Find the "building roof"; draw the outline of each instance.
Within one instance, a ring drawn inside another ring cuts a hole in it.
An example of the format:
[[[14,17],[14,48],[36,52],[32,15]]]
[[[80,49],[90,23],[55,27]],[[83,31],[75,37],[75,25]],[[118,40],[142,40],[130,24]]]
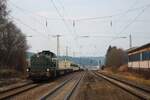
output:
[[[131,53],[142,49],[150,47],[150,43],[146,43],[148,44],[145,44],[139,47],[134,47],[127,50],[128,53]]]
[[[140,47],[133,47],[128,49],[127,48],[126,52],[130,52]]]

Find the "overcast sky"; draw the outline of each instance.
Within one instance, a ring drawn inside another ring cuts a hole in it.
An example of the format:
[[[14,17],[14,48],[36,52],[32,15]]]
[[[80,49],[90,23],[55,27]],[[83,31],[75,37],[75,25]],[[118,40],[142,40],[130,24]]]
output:
[[[66,46],[70,47],[69,48],[69,55],[73,56],[73,51],[75,56],[104,56],[109,45],[116,46],[120,48],[127,49],[129,48],[129,38],[114,38],[117,37],[129,37],[131,33],[133,41],[133,46],[139,46],[150,42],[150,0],[8,0],[8,7],[11,11],[10,13],[10,17],[17,25],[27,37],[28,45],[30,46],[29,51],[33,52],[37,52],[43,50],[50,50],[56,53],[56,38],[51,36],[58,34],[63,36],[60,39],[60,50],[61,55],[64,55]],[[91,36],[89,37],[80,37],[82,36]],[[29,38],[28,36],[33,36]]]

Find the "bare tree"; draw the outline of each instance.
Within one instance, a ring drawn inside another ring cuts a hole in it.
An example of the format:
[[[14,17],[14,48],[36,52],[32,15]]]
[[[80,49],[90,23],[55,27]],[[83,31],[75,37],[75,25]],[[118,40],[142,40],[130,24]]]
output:
[[[117,47],[112,47],[110,46],[107,51],[106,58],[106,63],[105,61],[106,66],[111,67],[116,67],[116,68],[121,66],[122,65],[127,63],[128,58],[126,52],[121,49],[115,48]]]
[[[0,26],[0,66],[3,68],[8,68],[20,70],[23,70],[25,66],[25,53],[27,49],[26,39],[25,37],[15,24],[11,21],[8,20],[7,15],[8,17],[8,12],[6,8],[7,8],[6,4],[7,4],[5,0],[0,0],[0,21],[1,19]]]

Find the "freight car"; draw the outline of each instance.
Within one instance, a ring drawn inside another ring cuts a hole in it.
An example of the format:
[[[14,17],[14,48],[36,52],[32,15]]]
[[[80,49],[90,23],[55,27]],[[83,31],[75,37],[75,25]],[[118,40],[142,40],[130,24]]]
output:
[[[50,79],[63,75],[73,72],[73,68],[68,66],[65,67],[61,66],[60,65],[58,62],[57,58],[55,54],[49,51],[44,51],[40,52],[36,54],[31,57],[31,62],[30,60],[31,64],[30,66],[27,70],[28,74],[30,79],[34,81],[41,80],[46,80]]]
[[[82,70],[81,69],[79,66],[79,65],[72,63],[71,64],[71,68],[72,68],[74,72]]]

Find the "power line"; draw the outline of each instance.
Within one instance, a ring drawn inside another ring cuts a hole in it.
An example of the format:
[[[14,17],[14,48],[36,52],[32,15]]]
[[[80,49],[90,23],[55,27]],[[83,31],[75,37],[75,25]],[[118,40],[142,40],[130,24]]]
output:
[[[59,4],[60,4],[62,9],[65,11],[65,8],[61,1],[62,0],[58,0]]]
[[[68,16],[68,14],[65,9],[65,7],[61,1],[62,0],[58,0],[59,4],[60,4],[62,9],[63,9],[63,11],[65,14],[64,15]],[[72,23],[73,22],[75,21],[73,19],[65,19],[69,21],[70,20],[71,21],[71,25],[73,25],[74,28],[75,24],[76,23]],[[75,32],[74,31],[74,33],[75,33]]]
[[[119,13],[106,16],[91,17],[87,18],[72,19],[68,19],[64,18],[63,17],[61,14],[55,4],[53,0],[51,0],[53,4],[53,5],[55,8],[57,12],[61,18],[61,19],[57,18],[51,18],[44,16],[42,16],[38,14],[33,14],[31,11],[18,6],[18,5],[15,4],[10,1],[11,4],[16,8],[24,12],[28,12],[32,14],[33,15],[35,15],[41,18],[47,19],[50,20],[62,20],[62,18],[63,18],[63,20],[66,20],[64,21],[69,20],[81,21],[92,20],[104,19],[111,18],[116,16],[120,16],[120,15],[135,11],[140,10],[145,7],[148,6],[150,6],[150,4],[144,5],[140,7],[134,8],[131,9],[131,8],[123,12],[121,12]],[[65,8],[61,2],[59,2],[63,9],[65,10]],[[134,3],[135,4],[137,1]]]
[[[75,38],[77,37],[77,35],[75,26],[76,24],[74,20],[68,20],[70,24],[72,27],[71,27],[73,32],[71,33],[74,35],[76,35],[76,37]],[[62,0],[58,0],[58,2],[63,10],[64,14],[64,16],[68,16],[68,14],[65,9],[65,7],[61,1]],[[72,40],[74,40],[76,45],[77,45],[77,41],[79,40],[75,39]]]
[[[69,26],[68,25],[68,24],[65,19],[63,15],[62,16],[59,10],[55,4],[53,0],[51,0],[53,6],[58,14],[61,19],[62,17],[62,20],[64,23],[68,31],[69,32],[73,34],[74,35],[71,30]],[[65,9],[63,5],[61,3],[61,5],[65,12]],[[77,43],[76,41],[75,43]],[[75,33],[75,32],[74,31],[74,33]],[[74,40],[74,39],[73,38],[73,40]]]
[[[125,38],[125,36],[121,36],[119,37],[115,36],[111,36],[97,35],[92,36],[88,35],[77,35],[78,38],[91,38],[89,37],[94,38]],[[12,16],[11,17],[20,23],[27,27],[34,32],[41,34],[40,35],[44,33],[38,31],[38,30],[35,29],[31,26],[27,24],[26,24],[19,19]],[[65,37],[67,36],[68,38],[69,35],[61,35],[62,37],[66,36]],[[55,35],[49,35],[48,33],[48,36],[55,37]],[[72,36],[72,35],[69,36],[73,37]],[[140,31],[140,33],[141,33],[141,32]],[[147,31],[147,33],[148,33],[148,32]],[[46,35],[46,37],[47,37],[47,36]]]
[[[140,10],[143,8],[148,7],[150,6],[150,4],[148,4],[140,7],[129,9],[123,12],[118,13],[106,16],[93,17],[85,18],[76,19],[75,21],[86,21],[93,20],[106,19],[111,18],[117,16],[121,16],[123,14],[127,14],[127,13],[135,11]]]
[[[71,32],[72,34],[71,30],[68,25],[65,19],[64,20],[64,15],[63,17],[55,4],[53,0],[49,0],[51,1],[53,6],[58,14],[61,19],[62,17],[62,21],[63,21],[65,25],[68,30],[68,32]]]
[[[44,16],[34,13],[31,11],[23,8],[17,5],[10,1],[9,1],[11,5],[23,12],[25,13],[29,13],[40,18],[43,18],[49,20],[61,20],[63,19],[55,18],[51,18]],[[69,19],[68,18],[68,20],[69,20]]]
[[[125,36],[107,36],[97,35],[93,36],[87,35],[82,35],[77,37],[86,38],[128,38]]]
[[[13,6],[14,7],[20,11],[22,13],[27,14],[29,11],[28,12],[25,10],[21,8],[16,5],[12,4]],[[42,25],[40,24],[44,24],[42,23],[38,20],[37,19],[32,17],[32,19],[37,20],[35,21],[39,23],[38,24]],[[31,13],[31,12],[30,11],[30,13]],[[33,14],[33,13],[32,12],[32,14]]]
[[[15,20],[17,21],[31,30],[36,33],[37,33],[41,34],[39,35],[44,34],[42,33],[37,30],[33,28],[29,25],[26,24],[19,19],[14,17],[10,15],[10,17],[11,17]],[[46,35],[46,37],[47,37],[47,36]]]
[[[33,13],[30,11],[20,7],[15,4],[11,2],[10,2],[13,6],[14,7],[20,11],[25,14],[28,13],[32,13],[30,14],[35,15],[41,18],[45,18],[41,16]],[[39,23],[37,24],[43,25],[45,23],[42,23],[38,20],[35,18],[34,18],[31,16],[34,21],[37,20],[35,21]],[[47,26],[47,17],[46,19],[46,24],[45,24],[47,28]],[[48,28],[47,29],[49,33],[51,33],[49,29]]]
[[[129,11],[134,8],[135,4],[137,4],[138,0],[135,0],[133,4],[130,6],[129,5],[129,9],[125,11]],[[125,15],[120,15],[119,17],[120,19]],[[113,21],[114,21],[114,20],[113,19]],[[129,21],[128,20],[128,22],[129,22]]]
[[[37,16],[37,17],[46,19],[46,26],[47,28],[48,24],[47,20],[62,20],[62,19],[51,18],[43,16],[33,13],[32,12],[32,11],[25,9],[17,5],[10,1],[10,4],[14,7],[20,11],[25,14],[27,13],[31,13],[33,15]],[[54,6],[55,5],[55,9],[57,9],[57,11],[59,14],[60,18],[63,18],[63,21],[64,22],[66,26],[69,31],[69,34],[71,30],[69,29],[69,25],[68,27],[66,20],[65,22],[66,19],[62,17],[64,16],[61,15],[61,13],[59,13],[59,11],[54,3],[53,1]],[[38,20],[37,19],[32,17],[32,19],[36,20],[40,25],[42,24],[44,23],[42,23]],[[64,9],[65,9],[63,5],[61,4],[63,8]],[[49,29],[48,28],[49,33],[51,33]],[[69,19],[68,18],[68,20],[69,20]]]
[[[123,32],[133,24],[145,11],[149,6],[150,8],[150,5],[149,5],[145,7],[144,7],[141,12],[136,15],[134,19],[125,26],[118,34],[123,34]]]
[[[46,20],[46,24],[45,24],[47,28],[47,25],[48,23],[47,24],[47,19],[51,20],[55,20],[57,19],[52,19],[42,16],[39,15],[31,12],[31,11],[18,6],[15,4],[11,2],[10,2],[14,7],[20,11],[25,14],[28,13],[32,13],[30,14],[35,15],[40,18],[45,18]],[[38,20],[37,19],[32,17],[33,20],[37,20],[35,21],[39,23],[38,24],[42,25],[44,23],[42,23]],[[47,29],[49,33],[51,33],[49,29],[48,28]],[[29,28],[33,30],[33,28],[31,27]],[[28,26],[27,24],[26,26]]]

